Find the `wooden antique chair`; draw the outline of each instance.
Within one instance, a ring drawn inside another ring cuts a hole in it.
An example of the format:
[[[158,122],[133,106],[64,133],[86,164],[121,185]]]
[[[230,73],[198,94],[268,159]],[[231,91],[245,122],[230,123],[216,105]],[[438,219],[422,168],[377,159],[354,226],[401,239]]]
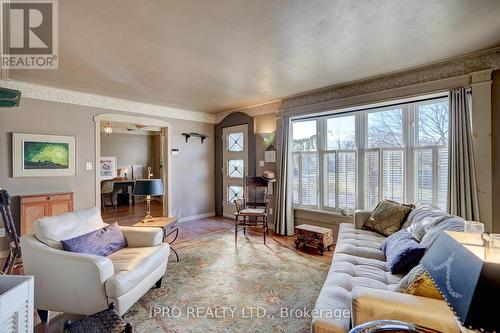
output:
[[[237,242],[237,237],[239,230],[243,229],[244,234],[246,234],[246,227],[262,226],[263,230],[264,245],[266,242],[266,237],[268,234],[268,221],[267,217],[269,208],[268,185],[268,181],[261,177],[246,177],[245,182],[243,198],[241,199],[236,199],[234,202],[236,206],[235,221],[235,242]]]
[[[105,181],[101,181],[101,207],[104,212],[106,208],[105,201],[106,198],[110,198],[109,199],[114,210],[115,209],[114,202],[113,203],[114,184],[114,180],[103,180]]]

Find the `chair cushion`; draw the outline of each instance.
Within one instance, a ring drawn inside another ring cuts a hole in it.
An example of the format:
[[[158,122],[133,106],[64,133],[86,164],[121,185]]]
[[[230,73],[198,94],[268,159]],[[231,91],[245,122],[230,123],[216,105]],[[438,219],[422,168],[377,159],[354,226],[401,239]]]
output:
[[[265,210],[260,208],[246,208],[242,210],[241,209],[240,214],[264,214],[265,212]]]
[[[385,255],[387,260],[387,265],[392,274],[401,273],[406,273],[418,264],[425,252],[425,247],[421,246],[408,232],[407,230],[403,229],[390,236],[381,244],[381,248]]]
[[[105,227],[109,224],[104,223],[98,209],[94,207],[95,208],[86,209],[50,217],[43,217],[39,219],[34,223],[35,237],[40,241],[53,248],[62,250],[63,248],[61,241],[73,238]]]
[[[150,247],[146,247],[124,248],[113,253],[107,257],[112,261],[115,274],[106,281],[106,293],[108,297],[118,297],[125,294],[136,286],[157,268],[162,263],[168,260],[170,249],[169,244],[163,243],[161,245]]]
[[[413,205],[405,205],[389,200],[381,200],[378,204],[372,214],[365,223],[362,228],[363,229],[377,232],[385,236],[389,236],[401,229],[402,224],[404,223],[408,215],[414,207]]]
[[[127,242],[116,221],[110,225],[83,235],[78,236],[70,239],[61,241],[62,244],[65,251],[90,254],[102,256],[107,256],[127,246]]]

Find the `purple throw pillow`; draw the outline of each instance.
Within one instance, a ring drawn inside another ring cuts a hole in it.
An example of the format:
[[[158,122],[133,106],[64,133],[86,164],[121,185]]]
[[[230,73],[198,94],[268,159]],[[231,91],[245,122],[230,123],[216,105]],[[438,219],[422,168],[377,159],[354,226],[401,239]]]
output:
[[[425,252],[426,248],[420,245],[411,235],[406,229],[402,229],[385,239],[381,245],[381,249],[386,257],[387,265],[392,274],[397,274],[406,273],[408,272],[419,263]]]
[[[115,222],[106,227],[66,240],[62,240],[61,242],[65,251],[103,256],[107,256],[123,248],[127,247],[127,242],[122,232],[119,228],[118,224]]]

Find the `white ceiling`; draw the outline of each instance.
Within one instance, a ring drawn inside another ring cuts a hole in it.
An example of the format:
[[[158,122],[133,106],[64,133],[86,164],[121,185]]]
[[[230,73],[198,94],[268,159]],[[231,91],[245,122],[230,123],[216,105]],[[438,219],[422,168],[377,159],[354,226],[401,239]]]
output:
[[[10,72],[12,79],[160,105],[197,111],[214,112],[255,104],[322,87],[416,66],[500,45],[500,0],[494,0],[355,0],[142,0],[65,0],[59,2],[59,70],[19,70]]]

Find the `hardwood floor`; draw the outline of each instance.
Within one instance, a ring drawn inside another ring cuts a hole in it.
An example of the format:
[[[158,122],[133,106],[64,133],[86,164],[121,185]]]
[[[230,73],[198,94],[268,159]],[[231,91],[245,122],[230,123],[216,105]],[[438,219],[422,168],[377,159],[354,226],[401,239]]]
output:
[[[111,223],[117,221],[119,225],[132,225],[136,223],[142,219],[146,214],[146,203],[142,201],[143,202],[136,202],[136,205],[117,207],[115,210],[111,207],[106,207],[106,211],[101,211],[101,215],[105,223]],[[152,216],[162,216],[162,203],[158,201],[154,200],[151,203],[151,208]]]
[[[179,229],[179,237],[173,245],[173,247],[181,242],[188,242],[207,234],[221,232],[234,233],[234,224],[232,220],[220,217],[212,217],[181,223]],[[135,206],[129,207],[120,207],[115,211],[108,209],[102,213],[103,219],[106,223],[117,221],[121,225],[130,225],[135,223],[141,219],[144,215],[144,204],[138,202]],[[327,251],[324,256],[320,256],[317,250],[309,248],[296,250],[292,237],[281,236],[273,233],[268,238],[267,243],[282,246],[317,257],[328,263],[331,262],[333,251]],[[37,317],[35,331],[35,333],[58,333],[63,332],[63,325],[66,320],[78,320],[81,316],[63,313],[52,318],[47,324],[40,323]],[[262,232],[258,229],[247,228],[246,237],[241,230],[238,238],[247,237],[253,241],[258,242],[262,242]],[[152,208],[153,212],[153,216],[161,215],[161,204],[155,203]],[[179,254],[182,262],[182,251]]]

